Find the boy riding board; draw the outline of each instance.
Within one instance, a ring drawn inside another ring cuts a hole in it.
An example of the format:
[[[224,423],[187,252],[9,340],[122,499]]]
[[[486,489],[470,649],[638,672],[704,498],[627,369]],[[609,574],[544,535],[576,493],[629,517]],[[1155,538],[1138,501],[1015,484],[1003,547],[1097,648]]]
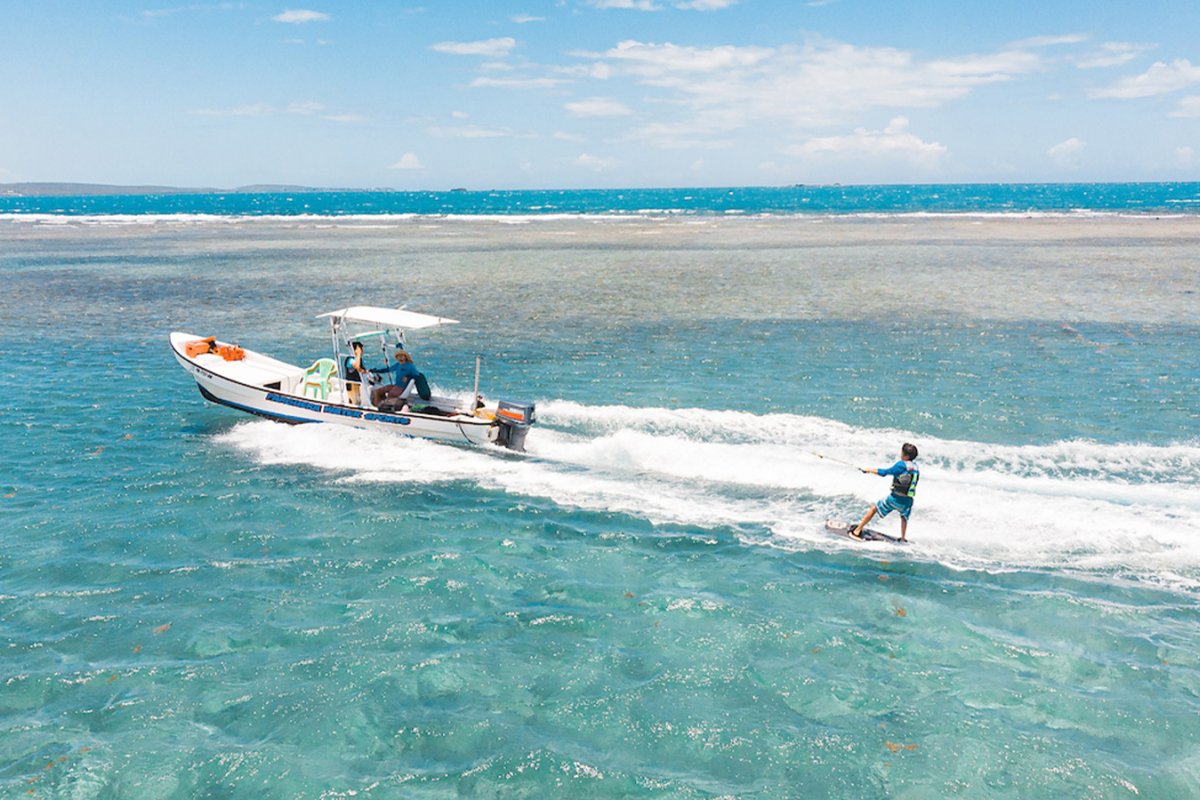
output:
[[[890,467],[874,469],[860,468],[863,473],[884,476],[893,476],[892,490],[889,496],[879,501],[867,511],[861,522],[849,532],[850,536],[861,539],[863,530],[877,512],[882,518],[892,511],[899,511],[901,532],[899,541],[906,542],[907,524],[912,508],[919,476],[919,470],[914,462],[919,455],[915,444],[903,443],[900,453],[900,460]]]

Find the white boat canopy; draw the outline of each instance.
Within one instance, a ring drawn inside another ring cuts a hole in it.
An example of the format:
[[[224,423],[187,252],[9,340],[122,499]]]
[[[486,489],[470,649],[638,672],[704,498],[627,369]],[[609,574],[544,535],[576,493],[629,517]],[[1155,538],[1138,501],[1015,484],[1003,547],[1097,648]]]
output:
[[[366,306],[354,306],[318,315],[318,318],[329,317],[344,321],[363,323],[389,329],[414,330],[445,324],[458,324],[457,320],[400,309]]]

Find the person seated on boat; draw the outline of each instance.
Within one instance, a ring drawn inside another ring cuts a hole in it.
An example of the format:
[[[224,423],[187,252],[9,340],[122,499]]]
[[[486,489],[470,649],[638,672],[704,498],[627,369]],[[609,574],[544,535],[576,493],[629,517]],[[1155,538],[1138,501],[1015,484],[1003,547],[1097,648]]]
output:
[[[344,358],[343,369],[349,397],[349,402],[353,405],[361,405],[361,387],[366,369],[362,362],[363,350],[363,343],[355,340],[351,345],[353,354]]]
[[[417,370],[409,353],[402,348],[397,348],[390,371],[392,383],[374,389],[371,394],[372,405],[379,407],[384,400],[400,398],[411,381],[415,381],[419,396],[423,399],[428,400],[430,396],[428,385],[423,374]],[[378,373],[382,370],[373,370]]]

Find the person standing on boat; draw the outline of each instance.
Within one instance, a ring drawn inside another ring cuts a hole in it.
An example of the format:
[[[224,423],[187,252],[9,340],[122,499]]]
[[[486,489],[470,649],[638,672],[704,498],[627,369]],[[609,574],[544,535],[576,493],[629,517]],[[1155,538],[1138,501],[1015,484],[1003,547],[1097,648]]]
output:
[[[363,344],[359,341],[353,341],[351,345],[353,354],[345,358],[343,363],[345,379],[348,388],[350,404],[357,406],[361,404],[361,385],[363,381],[363,372],[367,371],[362,362]]]
[[[410,355],[402,348],[397,348],[394,355],[394,360],[390,368],[391,383],[374,389],[371,394],[371,403],[377,407],[386,399],[399,398],[407,387],[410,381],[417,381],[417,389],[423,399],[429,399],[429,390],[423,374],[418,371]],[[371,370],[383,374],[384,370]]]
[[[892,511],[899,511],[901,531],[900,541],[907,541],[906,534],[908,520],[913,506],[915,494],[919,478],[919,469],[914,462],[918,456],[918,449],[912,443],[903,443],[900,453],[900,459],[890,467],[873,469],[869,468],[859,468],[863,473],[894,477],[889,496],[879,501],[869,509],[859,524],[849,532],[854,538],[862,538],[862,531],[877,512],[882,518]]]

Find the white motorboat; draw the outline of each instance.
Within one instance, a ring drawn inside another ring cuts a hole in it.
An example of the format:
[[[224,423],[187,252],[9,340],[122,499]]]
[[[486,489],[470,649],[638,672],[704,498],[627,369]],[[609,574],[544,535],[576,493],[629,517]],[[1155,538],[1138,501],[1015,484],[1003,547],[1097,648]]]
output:
[[[330,423],[426,438],[477,445],[494,444],[522,452],[527,432],[534,421],[535,404],[502,400],[488,405],[479,393],[479,359],[475,365],[475,386],[471,396],[454,397],[431,395],[423,375],[407,382],[400,396],[381,400],[378,407],[371,402],[373,373],[365,374],[366,384],[349,379],[346,361],[352,342],[363,342],[367,357],[376,352],[390,370],[390,355],[405,346],[404,332],[458,322],[454,320],[400,309],[354,306],[319,315],[330,320],[333,358],[320,358],[306,369],[215,338],[174,331],[169,338],[177,362],[195,379],[201,394],[210,401],[278,421],[290,423]]]

